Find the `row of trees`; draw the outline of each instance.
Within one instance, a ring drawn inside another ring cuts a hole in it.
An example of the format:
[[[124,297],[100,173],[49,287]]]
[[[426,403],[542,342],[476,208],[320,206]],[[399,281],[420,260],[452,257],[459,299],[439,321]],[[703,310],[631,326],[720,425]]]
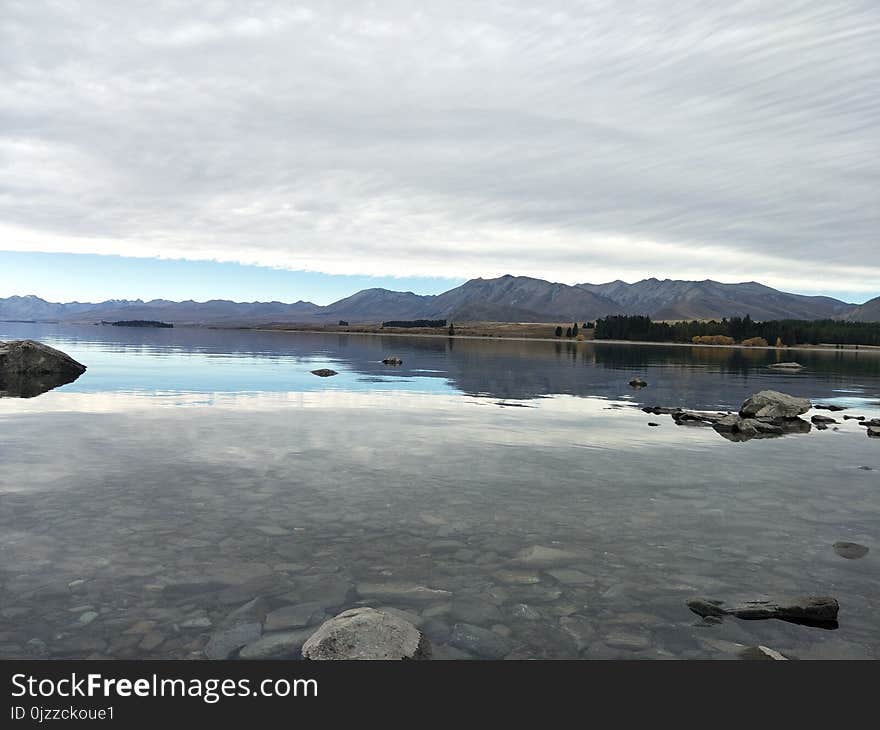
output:
[[[866,322],[850,322],[827,319],[810,321],[786,319],[780,320],[754,321],[749,316],[726,318],[719,321],[655,322],[646,316],[615,315],[597,319],[595,333],[596,339],[637,340],[656,342],[695,342],[702,338],[725,337],[737,342],[760,338],[771,344],[790,346],[801,344],[821,344],[880,345],[880,323]]]
[[[584,322],[581,327],[575,322],[572,326],[567,328],[564,333],[566,337],[570,338],[573,337],[577,337],[580,332],[580,329],[593,329],[595,325],[591,322]],[[563,330],[562,326],[557,326],[555,332],[555,337],[563,337]]]

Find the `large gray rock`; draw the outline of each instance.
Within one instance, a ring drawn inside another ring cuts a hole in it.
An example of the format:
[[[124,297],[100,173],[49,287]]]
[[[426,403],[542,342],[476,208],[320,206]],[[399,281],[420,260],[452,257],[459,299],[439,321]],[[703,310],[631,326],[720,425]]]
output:
[[[322,624],[303,645],[302,654],[305,659],[318,660],[384,660],[427,659],[431,658],[431,646],[427,638],[414,626],[400,617],[380,610],[364,607],[345,611]]]
[[[33,340],[16,340],[7,342],[0,342],[0,395],[15,397],[33,397],[56,387],[73,381],[86,371],[86,367],[65,353]]]
[[[749,397],[741,406],[740,415],[744,418],[794,418],[810,410],[812,404],[809,399],[795,397],[777,391],[765,390]]]

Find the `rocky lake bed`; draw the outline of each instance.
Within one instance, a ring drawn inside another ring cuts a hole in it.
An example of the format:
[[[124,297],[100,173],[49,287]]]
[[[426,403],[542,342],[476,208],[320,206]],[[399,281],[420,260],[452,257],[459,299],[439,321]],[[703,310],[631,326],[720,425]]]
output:
[[[183,658],[297,659],[328,658],[326,636],[380,636],[400,654],[437,659],[880,658],[880,567],[875,539],[880,522],[880,443],[864,437],[879,416],[880,376],[844,368],[730,370],[728,360],[691,363],[690,381],[661,358],[604,364],[533,342],[534,354],[481,343],[463,352],[408,349],[395,369],[383,365],[387,343],[359,355],[333,337],[308,341],[311,351],[290,351],[290,333],[254,341],[250,352],[210,352],[178,329],[130,334],[134,342],[47,339],[90,367],[78,380],[33,398],[0,397],[0,421],[7,435],[0,446],[0,655],[4,658]],[[825,610],[835,601],[835,627],[790,621],[792,608]],[[339,375],[321,380],[310,373],[329,365]],[[766,397],[747,403],[763,391],[782,393],[792,402]],[[246,385],[237,380],[247,368],[261,377]],[[583,385],[560,386],[573,368]],[[785,431],[779,420],[805,423]],[[227,367],[225,388],[215,377]],[[784,430],[763,435],[764,424]],[[636,375],[646,386],[627,385]]]

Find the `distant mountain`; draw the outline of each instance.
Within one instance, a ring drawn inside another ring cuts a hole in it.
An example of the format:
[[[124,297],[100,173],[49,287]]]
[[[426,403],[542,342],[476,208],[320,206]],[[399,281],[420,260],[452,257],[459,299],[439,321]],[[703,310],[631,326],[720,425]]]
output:
[[[421,295],[378,288],[366,289],[324,307],[303,300],[291,304],[274,301],[245,303],[223,300],[174,302],[167,300],[114,300],[98,303],[51,303],[34,296],[15,296],[0,300],[0,320],[53,321],[88,323],[123,320],[155,320],[181,325],[249,326],[274,324],[315,323],[334,324],[341,319],[353,323],[373,323],[390,320],[445,319],[456,322],[473,321],[530,322],[581,322],[612,314],[646,314],[655,319],[703,319],[750,315],[754,319],[880,318],[880,298],[859,307],[835,299],[784,293],[757,283],[725,284],[713,281],[685,281],[648,279],[631,284],[622,281],[571,286],[528,277],[506,275],[495,279],[473,279],[440,295]]]
[[[435,298],[431,295],[417,295],[411,292],[401,292],[379,288],[370,288],[321,308],[316,314],[317,319],[333,323],[337,320],[360,322],[374,322],[392,320],[411,320],[423,317],[426,309]]]
[[[880,322],[880,297],[876,297],[855,308],[842,318],[851,321],[874,322]]]
[[[31,295],[23,297],[11,297],[0,300],[0,320],[11,320],[49,322],[77,322],[92,323],[102,321],[131,320],[159,320],[177,324],[248,325],[257,323],[309,321],[320,307],[310,302],[298,302],[291,304],[276,302],[239,303],[225,300],[214,300],[206,302],[185,301],[179,302],[158,299],[145,302],[141,300],[112,300],[99,303],[71,303],[63,304],[51,303]]]
[[[495,279],[473,279],[460,286],[435,297],[425,314],[426,318],[443,318],[460,321],[520,321],[524,322],[581,321],[623,312],[619,304],[601,295],[564,284],[552,283],[536,278],[506,275]]]
[[[711,280],[689,281],[650,278],[631,284],[619,280],[603,284],[580,284],[578,287],[604,296],[618,303],[629,314],[647,314],[655,319],[683,320],[698,319],[719,319],[725,317],[750,315],[754,319],[817,319],[841,317],[854,309],[855,305],[824,296],[807,296],[782,292],[755,282],[727,284]]]

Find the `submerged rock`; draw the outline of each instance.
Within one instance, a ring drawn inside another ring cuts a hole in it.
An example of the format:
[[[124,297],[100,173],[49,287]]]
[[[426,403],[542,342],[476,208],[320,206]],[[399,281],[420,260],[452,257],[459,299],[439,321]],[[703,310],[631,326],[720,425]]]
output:
[[[809,399],[796,397],[772,390],[765,390],[750,396],[742,405],[738,414],[744,418],[794,418],[809,411],[812,405]]]
[[[403,361],[400,357],[392,356],[394,357],[389,357],[382,360],[383,364],[395,366],[403,365]]]
[[[634,378],[628,382],[630,386],[636,388],[642,388],[647,386],[649,384],[641,378]]]
[[[876,438],[880,437],[880,426],[869,426],[867,429],[867,436],[870,437]]]
[[[786,370],[799,370],[804,369],[804,366],[796,362],[783,362],[779,363],[774,363],[767,366],[767,367],[775,369]]]
[[[33,340],[16,340],[7,342],[0,342],[0,396],[29,398],[39,395],[56,387],[72,382],[85,372],[86,367],[65,353]]]
[[[334,376],[338,374],[335,370],[329,369],[323,368],[325,369],[319,369],[311,371],[311,373],[317,376],[322,377],[327,377]]]
[[[500,659],[507,655],[513,648],[512,641],[490,630],[466,623],[456,623],[453,627],[449,641],[451,645],[480,657],[492,659]]]
[[[363,598],[369,598],[378,599],[382,601],[412,603],[433,602],[450,598],[452,594],[449,590],[435,589],[420,585],[408,583],[362,583],[357,586],[357,592]]]
[[[253,660],[266,660],[292,658],[298,655],[307,639],[315,632],[313,628],[290,631],[282,631],[265,634],[260,638],[241,649],[238,656],[242,659]]]
[[[766,599],[747,601],[728,607],[724,606],[724,602],[719,600],[696,598],[687,601],[688,608],[699,616],[733,616],[747,620],[769,619],[773,618],[798,623],[812,624],[830,628],[836,628],[839,605],[835,598],[822,596],[807,596],[794,598]]]
[[[838,556],[847,559],[859,559],[865,556],[869,551],[868,547],[852,542],[841,541],[833,544],[833,549]]]
[[[414,626],[397,615],[366,607],[345,611],[321,625],[302,646],[303,658],[314,660],[338,660],[342,659],[377,660],[431,659],[431,642]]]
[[[239,624],[216,632],[210,639],[204,649],[204,654],[208,659],[221,660],[227,659],[242,647],[259,639],[262,633],[262,625],[257,622]]]

